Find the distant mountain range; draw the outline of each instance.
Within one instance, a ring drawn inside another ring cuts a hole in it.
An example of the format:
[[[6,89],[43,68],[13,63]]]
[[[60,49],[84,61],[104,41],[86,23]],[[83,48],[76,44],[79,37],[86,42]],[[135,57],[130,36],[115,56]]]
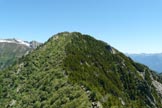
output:
[[[26,54],[30,51],[38,47],[41,43],[34,41],[29,42],[16,39],[0,39],[0,69],[2,69],[9,66],[14,63],[17,59],[22,57],[22,56]]]
[[[157,72],[162,72],[162,53],[156,53],[154,54],[125,54],[127,55],[133,59],[135,61],[143,64],[146,65],[151,69]]]
[[[135,62],[108,44],[102,41],[97,40],[89,35],[82,34],[78,32],[63,32],[57,34],[53,36],[46,42],[25,56],[21,58],[14,64],[8,68],[0,71],[0,107],[3,108],[162,108],[162,78],[157,74],[144,65]],[[21,51],[25,52],[31,48],[30,45],[25,43],[21,41],[15,43],[11,43],[10,41],[8,45],[7,42],[2,42],[0,46],[4,46],[2,49],[6,52],[13,51],[11,52]],[[5,51],[5,45],[9,50]],[[10,45],[16,46],[14,48]],[[20,51],[17,49],[22,49]]]

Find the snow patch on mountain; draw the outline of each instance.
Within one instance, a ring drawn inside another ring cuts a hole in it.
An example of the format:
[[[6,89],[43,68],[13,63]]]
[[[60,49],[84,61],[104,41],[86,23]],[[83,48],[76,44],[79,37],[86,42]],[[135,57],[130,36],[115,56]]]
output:
[[[20,44],[30,47],[30,43],[17,39],[0,39],[0,43],[11,43]]]
[[[30,43],[20,40],[17,39],[17,42],[18,40],[19,44],[23,44],[29,47],[30,47]]]

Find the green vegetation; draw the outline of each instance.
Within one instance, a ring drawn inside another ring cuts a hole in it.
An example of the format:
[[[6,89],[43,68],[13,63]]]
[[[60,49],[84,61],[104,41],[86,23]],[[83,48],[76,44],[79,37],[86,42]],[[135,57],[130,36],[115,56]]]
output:
[[[140,64],[134,62],[121,53],[105,43],[101,41],[96,40],[88,35],[83,35],[76,32],[72,33],[64,32],[65,33],[60,33],[52,37],[43,45],[42,45],[34,51],[27,55],[23,57],[12,66],[5,70],[0,73],[0,108],[68,108],[92,108],[92,103],[97,104],[101,108],[150,108],[155,107],[162,108],[161,99],[152,83],[151,74],[152,77],[160,82],[161,80],[159,76],[152,72],[146,67]]]
[[[67,56],[64,61],[65,70],[68,72],[69,78],[70,81],[76,83],[83,85],[87,87],[93,92],[97,95],[95,95],[97,99],[97,100],[101,101],[104,107],[113,107],[117,106],[120,107],[124,107],[121,102],[121,98],[125,103],[125,107],[129,107],[138,108],[142,106],[142,108],[149,107],[147,106],[154,107],[154,105],[150,102],[154,102],[154,98],[151,92],[155,88],[150,88],[151,84],[150,74],[151,74],[147,67],[137,63],[135,63],[124,55],[116,50],[116,54],[113,54],[112,51],[113,48],[105,43],[97,40],[87,35],[83,35],[79,33],[74,33],[70,36],[73,37],[71,43],[69,43],[66,47],[66,52]],[[143,72],[146,71],[145,73],[145,77],[144,79],[140,76],[138,72]],[[159,102],[157,105],[158,107],[162,107]],[[157,99],[158,100],[161,98],[157,96],[157,94],[153,94],[156,95]]]
[[[88,97],[85,92],[81,89],[81,87],[75,84],[72,84],[68,82],[68,77],[65,72],[61,67],[62,61],[65,56],[64,48],[67,43],[69,42],[68,37],[66,40],[66,37],[60,36],[58,40],[56,37],[51,38],[45,45],[41,46],[37,49],[17,62],[14,66],[7,69],[0,74],[0,80],[1,84],[0,85],[2,86],[0,89],[1,93],[0,98],[0,107],[3,108],[7,107],[8,108],[83,108],[88,107],[92,104],[89,101]]]

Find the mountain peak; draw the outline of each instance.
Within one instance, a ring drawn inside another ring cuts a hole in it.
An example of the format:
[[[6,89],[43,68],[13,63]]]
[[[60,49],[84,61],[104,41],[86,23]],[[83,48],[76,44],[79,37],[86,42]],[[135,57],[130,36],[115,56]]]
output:
[[[57,39],[61,36],[66,37],[66,36],[71,37],[72,35],[72,37],[76,36],[77,37],[79,35],[83,35],[79,32],[65,32],[67,31],[58,33],[57,34],[52,36],[51,38],[56,39]]]
[[[17,44],[29,47],[34,48],[34,49],[40,45],[42,43],[40,43],[36,41],[30,41],[32,42],[25,41],[18,39],[12,38],[14,39],[0,39],[0,43],[7,43],[11,44],[9,43],[16,44]]]
[[[81,32],[63,32],[59,33],[51,37],[49,40],[54,39],[52,40],[57,40],[60,38],[58,37],[69,38],[71,41],[69,42],[72,42],[72,39],[73,41],[74,39],[77,45],[77,42],[83,42],[82,45],[87,45],[85,44],[89,42],[87,41],[95,41],[97,43],[102,43],[104,47],[108,49],[112,54],[114,54],[118,53],[118,51],[110,45],[102,41],[98,40],[97,40],[93,37],[89,35],[80,33]],[[93,48],[98,47],[94,45]]]
[[[29,47],[30,45],[28,42],[20,40],[21,39],[17,39],[13,38],[15,39],[0,39],[0,43],[12,43],[24,45]]]

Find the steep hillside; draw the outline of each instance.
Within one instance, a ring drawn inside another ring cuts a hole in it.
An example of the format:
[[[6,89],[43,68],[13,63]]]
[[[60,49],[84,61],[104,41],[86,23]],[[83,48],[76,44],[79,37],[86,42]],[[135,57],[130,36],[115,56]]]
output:
[[[37,49],[25,57],[21,59],[18,63],[9,69],[5,70],[6,71],[1,72],[0,79],[1,84],[0,91],[1,91],[0,106],[3,108],[7,107],[8,108],[62,108],[60,107],[67,108],[79,108],[90,107],[91,103],[90,103],[87,95],[84,91],[79,85],[68,82],[68,77],[62,67],[63,60],[65,57],[65,47],[70,40],[70,37],[61,36],[57,36],[53,37],[47,42],[42,46],[41,46]]]
[[[101,41],[99,41],[90,36],[81,34],[76,32],[71,33],[67,32],[63,32],[53,36],[43,45],[21,59],[11,67],[7,69],[0,73],[0,106],[3,108],[162,108],[162,90],[161,92],[162,85],[162,81],[160,77],[155,73],[149,70],[146,66],[133,62],[132,60],[109,45]]]
[[[7,67],[11,65],[19,58],[20,58],[29,51],[33,50],[34,49],[41,44],[35,41],[30,42],[30,43],[19,40],[13,39],[4,39],[2,40],[1,38],[0,43],[0,70]]]

